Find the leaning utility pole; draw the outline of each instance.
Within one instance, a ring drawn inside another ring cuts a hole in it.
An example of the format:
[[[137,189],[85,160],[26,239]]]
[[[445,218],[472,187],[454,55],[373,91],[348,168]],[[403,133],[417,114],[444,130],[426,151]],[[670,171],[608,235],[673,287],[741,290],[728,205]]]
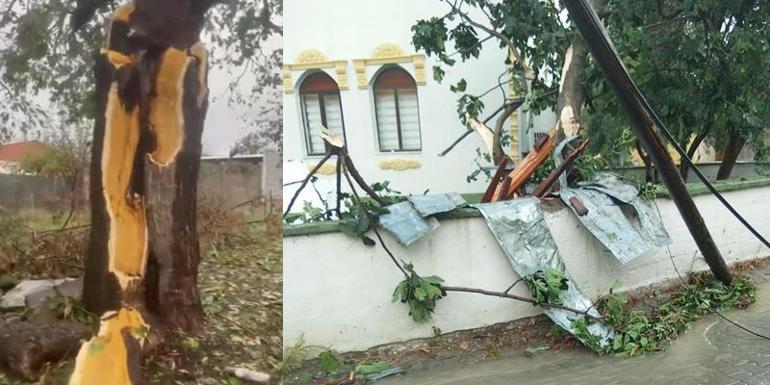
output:
[[[619,98],[622,106],[633,128],[650,156],[696,243],[715,277],[727,285],[731,283],[732,277],[697,208],[663,143],[653,127],[653,121],[650,114],[643,105],[642,96],[622,63],[599,18],[587,0],[564,0],[570,17],[587,43],[595,59],[607,77],[610,84]]]

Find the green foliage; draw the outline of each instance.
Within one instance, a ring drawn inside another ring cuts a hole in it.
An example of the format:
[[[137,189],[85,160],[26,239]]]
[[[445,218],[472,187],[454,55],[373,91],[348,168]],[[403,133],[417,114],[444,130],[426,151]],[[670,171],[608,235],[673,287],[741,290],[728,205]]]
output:
[[[544,178],[546,178],[555,167],[555,161],[553,157],[549,156],[542,164],[538,166],[530,177],[527,183],[529,184],[536,185],[542,182]]]
[[[653,200],[657,197],[658,187],[655,183],[645,182],[639,184],[639,196],[644,200]]]
[[[593,139],[587,151],[577,158],[573,166],[573,170],[570,176],[570,182],[592,180],[595,174],[599,171],[627,166],[631,161],[628,159],[630,150],[634,145],[636,138],[631,130],[627,127],[617,131],[607,130],[604,128],[596,130],[597,132],[589,131],[589,136]],[[598,144],[593,143],[596,137],[600,137],[605,135],[612,135],[612,137],[599,140]]]
[[[363,363],[356,365],[354,370],[357,375],[367,376],[368,375],[379,373],[390,368],[390,366],[387,362],[383,361],[379,361],[374,363],[368,364],[370,363]]]
[[[440,64],[433,67],[434,80],[441,81],[446,73],[442,66],[450,67],[456,65],[458,55],[462,62],[478,58],[482,49],[482,42],[488,39],[490,34],[473,24],[481,24],[489,26],[510,41],[527,61],[532,73],[526,74],[531,81],[528,98],[529,107],[535,114],[556,104],[555,95],[543,96],[544,92],[558,85],[561,74],[561,64],[572,34],[569,24],[559,16],[563,10],[557,2],[537,0],[508,0],[500,1],[478,0],[462,0],[449,5],[449,11],[442,16],[418,20],[412,27],[412,43],[416,50],[421,50],[429,56],[435,56]],[[465,114],[476,117],[483,111],[484,105],[480,101],[481,95],[464,94],[459,98],[457,111],[460,119],[466,125]],[[519,79],[524,75],[524,67],[519,63],[513,64],[512,73],[508,69],[510,62],[506,56],[504,64],[509,77]],[[452,92],[465,93],[466,84],[461,87],[451,86]],[[513,86],[516,92],[523,91],[523,85],[514,81]],[[496,37],[499,49],[507,50],[505,43]]]
[[[0,41],[4,42],[0,52],[0,97],[5,102],[0,105],[0,142],[15,135],[33,135],[58,126],[65,130],[92,126],[89,120],[95,118],[96,108],[93,86],[93,57],[104,44],[106,32],[105,27],[116,6],[122,3],[114,0],[100,1],[94,16],[77,32],[72,32],[71,19],[77,6],[92,2],[61,0],[39,1],[22,2],[11,1],[0,16]],[[276,24],[283,14],[283,3],[278,0],[239,0],[219,3],[210,11],[201,37],[210,50],[209,61],[212,65],[226,70],[232,75],[227,94],[230,103],[244,106],[252,111],[242,117],[260,128],[260,136],[274,141],[280,140],[280,118],[282,111],[278,86],[281,82],[280,67],[283,61],[280,39],[282,27]],[[46,95],[51,105],[38,105],[38,95]]]
[[[77,299],[64,296],[56,296],[49,303],[50,309],[54,311],[61,319],[70,320],[86,325],[93,326],[98,324],[99,317],[85,309],[84,305]]]
[[[81,158],[73,151],[64,146],[56,145],[49,145],[48,149],[39,156],[30,156],[23,159],[19,166],[21,171],[32,174],[53,177],[76,177],[80,171],[85,165],[85,161]]]
[[[602,344],[601,337],[593,334],[588,329],[591,323],[589,319],[583,316],[581,316],[572,320],[571,326],[574,332],[574,336],[586,346],[593,351],[602,352]]]
[[[409,275],[409,277],[400,282],[394,291],[393,296],[393,302],[399,301],[408,304],[410,309],[409,314],[415,321],[422,322],[430,320],[438,300],[446,296],[446,291],[440,286],[444,281],[439,277],[435,276],[421,277],[415,272],[411,263],[407,263],[404,267]]]
[[[343,363],[343,358],[339,354],[339,353],[331,349],[323,351],[318,355],[319,365],[322,371],[327,374],[331,373],[337,370]]]
[[[758,140],[770,124],[770,72],[761,69],[770,67],[770,24],[766,23],[770,15],[770,2],[729,2],[713,0],[700,1],[676,0],[663,2],[654,0],[632,1],[611,0],[608,5],[605,21],[610,37],[634,80],[681,145],[685,148],[696,133],[707,133],[707,143],[720,147],[725,144],[730,133],[737,133],[746,138],[758,149],[764,146],[763,140]],[[583,112],[594,144],[599,145],[614,138],[618,132],[628,126],[617,99],[595,63],[591,63],[587,70],[584,90],[588,107]]]
[[[307,350],[308,348],[302,335],[293,345],[285,347],[282,357],[283,357],[282,362],[276,365],[276,370],[284,374],[290,373],[300,368],[303,362],[306,358]]]
[[[561,304],[561,292],[568,289],[568,280],[562,272],[547,267],[544,271],[538,271],[523,278],[528,284],[532,296],[537,304],[549,303],[550,304]]]
[[[750,280],[744,277],[735,277],[732,285],[727,287],[707,273],[692,274],[690,283],[683,286],[681,291],[673,294],[669,301],[658,307],[650,314],[637,310],[628,310],[628,300],[622,295],[611,292],[601,299],[597,305],[607,324],[615,329],[615,335],[604,352],[632,356],[641,355],[663,349],[681,333],[689,328],[692,323],[702,316],[715,311],[724,311],[736,308],[745,308],[756,300],[756,288]]]
[[[15,287],[19,283],[19,279],[15,274],[11,273],[2,273],[0,276],[0,293],[7,291]]]
[[[198,351],[200,347],[200,343],[198,339],[194,337],[185,337],[182,341],[182,346],[183,346],[185,350],[192,352]]]

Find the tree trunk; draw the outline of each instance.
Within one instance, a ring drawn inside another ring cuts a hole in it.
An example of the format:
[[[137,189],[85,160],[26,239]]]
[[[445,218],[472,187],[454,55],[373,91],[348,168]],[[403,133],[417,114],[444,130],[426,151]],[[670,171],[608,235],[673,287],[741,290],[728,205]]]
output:
[[[561,80],[556,110],[557,119],[558,137],[560,141],[564,137],[578,134],[581,126],[580,117],[584,96],[582,88],[583,76],[588,59],[589,49],[584,39],[580,34],[576,34],[573,38],[571,44],[566,53],[561,76]],[[607,0],[592,0],[592,6],[600,13],[607,4]]]
[[[695,138],[688,148],[686,153],[688,158],[692,160],[696,152],[700,145],[707,136],[709,132],[700,132]],[[680,174],[683,180],[687,183],[689,170],[689,165],[685,159],[680,159]]]
[[[203,318],[197,287],[197,272],[200,255],[196,229],[197,181],[200,162],[202,129],[207,107],[206,52],[200,42],[184,46],[199,32],[180,29],[179,36],[170,35],[158,18],[165,15],[195,26],[194,17],[203,18],[199,8],[187,7],[195,15],[162,14],[153,2],[137,1],[118,8],[111,23],[106,50],[97,57],[94,69],[98,112],[93,137],[90,189],[92,224],[83,293],[84,305],[93,313],[103,315],[99,334],[81,347],[70,384],[136,384],[141,376],[139,371],[144,343],[151,332],[157,342],[161,339],[163,330],[176,329],[188,331],[202,326]],[[169,8],[176,0],[168,0],[165,4]],[[168,25],[179,27],[173,20]]]
[[[738,132],[731,130],[729,134],[728,142],[725,147],[724,151],[724,155],[716,176],[716,180],[724,180],[730,178],[733,169],[738,157],[746,142],[745,138],[741,136]]]
[[[645,171],[645,182],[650,183],[657,183],[657,174],[650,158],[647,154],[642,147],[641,141],[638,138],[635,142],[635,148],[639,156],[643,163]]]
[[[687,148],[687,157],[692,160],[697,150],[703,141],[709,134],[713,126],[714,122],[714,114],[712,111],[707,117],[707,119],[701,131],[697,134],[695,138],[688,148],[685,145],[684,148]],[[686,183],[688,179],[689,165],[684,159],[680,159],[680,174],[683,179]]]

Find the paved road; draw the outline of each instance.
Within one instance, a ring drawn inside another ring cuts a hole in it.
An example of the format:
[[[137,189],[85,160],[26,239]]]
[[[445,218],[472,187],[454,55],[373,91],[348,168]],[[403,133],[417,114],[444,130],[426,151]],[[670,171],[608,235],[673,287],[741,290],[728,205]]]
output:
[[[526,358],[523,352],[514,352],[498,360],[479,362],[462,367],[456,363],[443,364],[423,371],[410,373],[378,382],[378,385],[451,385],[479,384],[492,385],[563,384],[567,385],[600,384],[703,384],[726,385],[749,384],[753,385],[770,384],[770,341],[755,337],[714,316],[709,316],[699,321],[666,351],[639,358],[599,357],[583,349],[564,352],[544,352],[533,358]],[[759,288],[757,303],[747,310],[731,312],[728,317],[770,336],[770,282],[767,278],[767,272],[763,272]]]

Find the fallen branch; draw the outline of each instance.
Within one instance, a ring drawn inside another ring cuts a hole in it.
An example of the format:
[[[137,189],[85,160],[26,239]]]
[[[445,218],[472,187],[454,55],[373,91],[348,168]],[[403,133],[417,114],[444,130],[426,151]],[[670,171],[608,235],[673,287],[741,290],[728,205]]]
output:
[[[544,196],[551,188],[558,179],[561,174],[575,162],[579,155],[583,153],[587,147],[589,140],[585,140],[580,144],[555,168],[548,175],[535,189],[532,194],[533,196],[540,197]]]
[[[584,311],[579,310],[562,305],[549,303],[540,303],[531,298],[524,297],[504,292],[498,292],[472,288],[446,286],[442,285],[441,288],[446,291],[461,292],[473,293],[504,298],[507,298],[519,301],[530,303],[537,306],[559,309],[569,311],[576,314],[584,316],[598,322],[604,322],[603,318],[588,314],[591,308]]]
[[[404,268],[400,265],[394,255],[385,244],[384,240],[377,229],[375,219],[365,206],[362,201],[354,185],[348,172],[347,167],[343,167],[343,172],[351,190],[356,203],[359,207],[367,216],[371,225],[371,228],[374,232],[380,244],[389,256],[398,269],[402,272],[405,277],[409,277]]]

